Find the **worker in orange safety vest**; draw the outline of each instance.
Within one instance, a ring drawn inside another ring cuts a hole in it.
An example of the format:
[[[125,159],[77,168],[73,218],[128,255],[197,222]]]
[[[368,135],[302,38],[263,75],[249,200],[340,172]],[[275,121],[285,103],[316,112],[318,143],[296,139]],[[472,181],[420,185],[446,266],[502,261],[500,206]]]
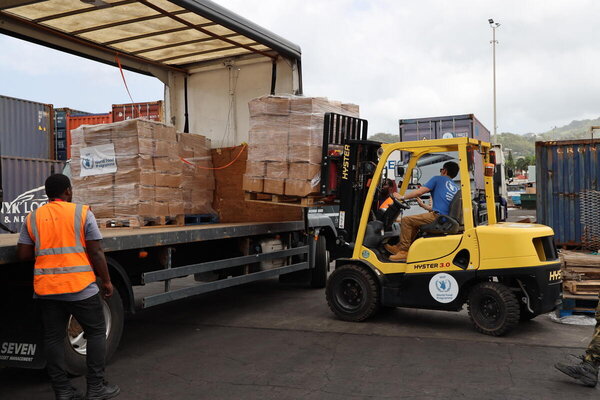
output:
[[[69,178],[61,174],[54,174],[47,178],[45,185],[48,203],[32,211],[27,217],[20,234],[17,247],[17,256],[23,261],[35,259],[33,274],[34,297],[39,302],[44,330],[44,350],[47,361],[47,369],[57,400],[84,399],[71,384],[65,369],[65,353],[64,344],[70,315],[74,316],[84,332],[86,340],[87,386],[86,400],[98,400],[116,397],[120,391],[119,386],[104,382],[106,345],[106,325],[100,291],[96,281],[96,275],[101,279],[102,294],[107,300],[114,293],[101,243],[102,237],[93,214],[88,206],[72,203],[73,192]]]

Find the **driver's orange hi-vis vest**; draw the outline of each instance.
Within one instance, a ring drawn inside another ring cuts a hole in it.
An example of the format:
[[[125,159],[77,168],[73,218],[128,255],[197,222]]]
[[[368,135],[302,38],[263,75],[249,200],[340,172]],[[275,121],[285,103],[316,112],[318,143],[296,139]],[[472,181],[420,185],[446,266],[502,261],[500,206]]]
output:
[[[34,270],[34,292],[39,295],[53,295],[79,292],[96,280],[92,267],[86,252],[85,244],[84,227],[87,214],[88,206],[61,201],[53,201],[35,210],[27,216],[27,226],[30,236],[34,239],[36,260]]]

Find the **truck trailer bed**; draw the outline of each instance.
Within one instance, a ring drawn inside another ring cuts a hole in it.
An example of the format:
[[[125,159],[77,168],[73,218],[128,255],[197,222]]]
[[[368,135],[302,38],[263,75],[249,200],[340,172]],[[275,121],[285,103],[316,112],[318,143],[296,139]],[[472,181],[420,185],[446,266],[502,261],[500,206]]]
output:
[[[305,226],[304,221],[290,221],[288,222],[276,222],[256,223],[252,222],[240,223],[222,223],[190,226],[133,228],[117,228],[101,229],[103,237],[103,245],[105,252],[109,252],[159,246],[171,245],[221,239],[241,237],[264,234],[275,234],[281,232],[286,232],[303,230]],[[6,264],[16,262],[16,246],[19,234],[0,235],[0,264]]]

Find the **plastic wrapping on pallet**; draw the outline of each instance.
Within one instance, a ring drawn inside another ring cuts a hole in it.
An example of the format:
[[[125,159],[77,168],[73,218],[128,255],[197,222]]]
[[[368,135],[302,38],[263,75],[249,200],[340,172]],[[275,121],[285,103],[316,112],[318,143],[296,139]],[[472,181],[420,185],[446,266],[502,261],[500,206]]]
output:
[[[177,134],[174,128],[160,123],[137,119],[101,125],[83,126],[72,131],[72,178],[74,190],[74,201],[90,205],[98,218],[118,220],[138,220],[146,218],[159,218],[174,217],[184,214],[214,213],[211,207],[215,183],[211,167],[210,141],[203,136],[194,134]]]
[[[274,96],[265,96],[249,101],[250,122],[248,160],[243,185],[245,191],[305,197],[319,192],[320,165],[322,158],[323,133],[325,113],[331,112],[359,118],[359,105],[330,100],[324,97]]]

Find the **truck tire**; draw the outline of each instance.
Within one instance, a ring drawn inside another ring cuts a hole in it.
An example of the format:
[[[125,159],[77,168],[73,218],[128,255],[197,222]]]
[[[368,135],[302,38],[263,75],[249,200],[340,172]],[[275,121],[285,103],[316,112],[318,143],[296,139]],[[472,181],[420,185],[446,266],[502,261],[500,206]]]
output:
[[[311,272],[310,286],[313,288],[326,288],[327,278],[330,263],[329,256],[326,246],[326,238],[323,236],[319,236],[315,246],[315,265]]]
[[[73,376],[85,375],[87,370],[86,363],[86,348],[87,342],[83,335],[83,331],[75,319],[70,317],[67,327],[67,336],[65,340],[65,355],[66,371]],[[124,323],[124,309],[121,297],[116,287],[112,295],[109,299],[101,298],[106,322],[107,333],[106,350],[106,361],[107,363],[115,352],[121,339]]]
[[[468,301],[468,310],[471,321],[476,330],[484,334],[495,336],[500,336],[505,334],[515,327],[518,323],[520,318],[520,308],[519,303],[515,295],[510,288],[502,284],[495,282],[484,282],[476,285],[470,290]]]
[[[329,307],[336,316],[344,321],[360,322],[372,316],[378,311],[380,304],[380,291],[379,284],[369,271],[363,267],[356,265],[345,265],[335,270],[328,279],[326,290],[326,297]]]

